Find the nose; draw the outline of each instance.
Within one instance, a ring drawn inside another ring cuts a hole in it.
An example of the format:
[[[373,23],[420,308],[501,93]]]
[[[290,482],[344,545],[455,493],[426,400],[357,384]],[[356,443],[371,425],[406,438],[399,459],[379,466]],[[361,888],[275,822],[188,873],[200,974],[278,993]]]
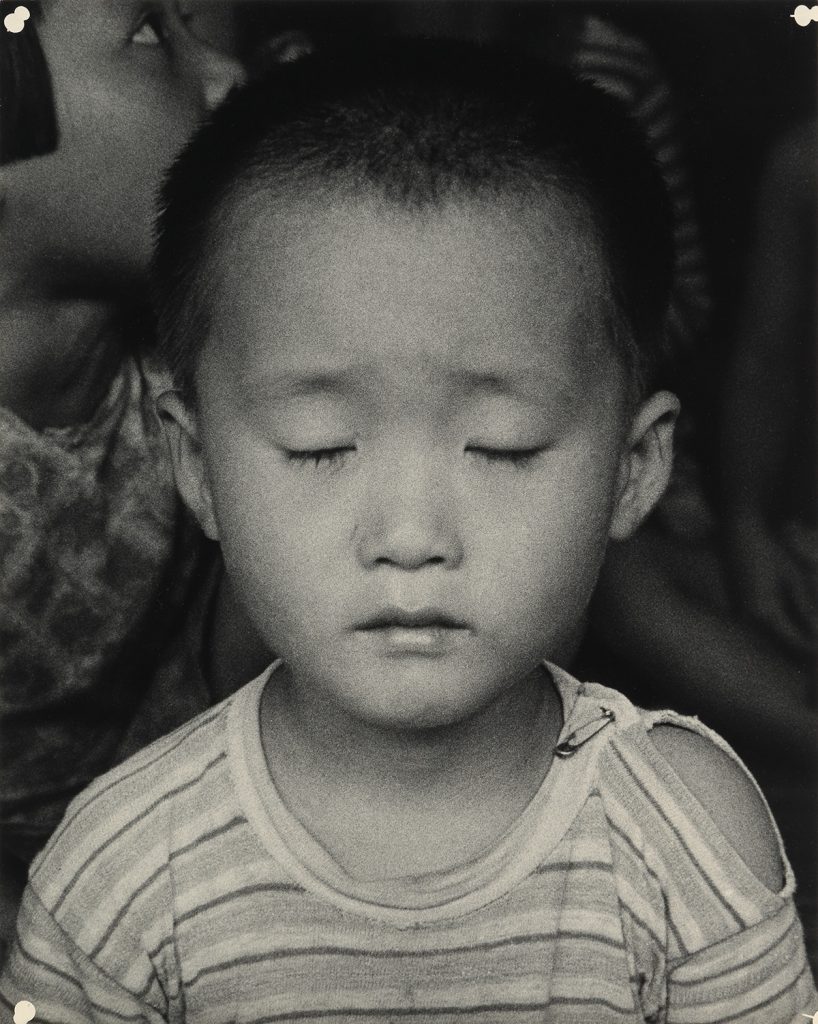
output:
[[[204,111],[209,111],[219,105],[233,86],[244,81],[246,77],[245,69],[239,60],[212,43],[210,39],[218,39],[226,45],[230,45],[233,11],[227,10],[217,11],[215,23],[203,22],[198,17],[185,19],[180,4],[170,4],[165,8],[167,29],[171,38],[175,57],[184,76],[191,94],[195,95],[199,106]],[[195,8],[191,8],[187,14],[195,13]]]
[[[365,568],[391,567],[407,571],[415,571],[429,567],[452,569],[460,565],[464,553],[462,537],[459,529],[450,486],[441,476],[430,471],[420,458],[399,460],[388,473],[379,474],[372,482],[356,526],[355,547],[360,562]]]
[[[236,59],[203,44],[199,44],[200,53],[197,61],[200,99],[205,110],[211,110],[219,105],[233,86],[243,82],[246,76],[241,63]]]

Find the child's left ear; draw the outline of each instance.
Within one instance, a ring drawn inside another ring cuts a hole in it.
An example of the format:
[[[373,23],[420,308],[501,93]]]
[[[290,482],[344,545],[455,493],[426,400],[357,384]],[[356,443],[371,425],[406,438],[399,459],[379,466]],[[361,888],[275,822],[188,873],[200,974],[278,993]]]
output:
[[[667,487],[673,463],[673,433],[680,406],[678,398],[669,391],[658,391],[641,403],[633,418],[620,463],[616,502],[608,536],[614,540],[625,540],[633,534],[658,501]]]

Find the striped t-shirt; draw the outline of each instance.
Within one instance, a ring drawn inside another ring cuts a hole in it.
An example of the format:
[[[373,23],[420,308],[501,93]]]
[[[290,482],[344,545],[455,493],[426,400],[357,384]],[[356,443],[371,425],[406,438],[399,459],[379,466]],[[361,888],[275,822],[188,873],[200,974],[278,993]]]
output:
[[[367,884],[346,874],[285,808],[268,775],[260,737],[259,702],[270,672],[100,779],[75,800],[50,844],[34,863],[19,920],[18,937],[0,987],[7,1007],[27,998],[36,1006],[36,1024],[124,1021],[253,1024],[282,1021],[365,1022],[384,1021],[586,1024],[593,1022],[793,1022],[818,1008],[792,900],[793,878],[785,860],[785,887],[775,894],[758,880],[649,739],[651,725],[668,721],[710,736],[697,721],[636,710],[622,695],[596,684],[580,684],[555,667],[551,672],[564,706],[563,747],[532,802],[492,849],[464,866],[423,876]]]

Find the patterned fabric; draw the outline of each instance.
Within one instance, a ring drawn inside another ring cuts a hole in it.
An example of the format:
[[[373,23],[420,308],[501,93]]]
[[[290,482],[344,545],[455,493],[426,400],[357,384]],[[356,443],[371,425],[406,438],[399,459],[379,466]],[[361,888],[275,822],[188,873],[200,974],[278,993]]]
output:
[[[75,427],[37,431],[0,408],[0,724],[2,731],[2,774],[0,778],[0,821],[4,850],[28,861],[58,823],[70,799],[98,774],[204,709],[209,702],[185,638],[185,618],[193,593],[205,594],[212,560],[205,555],[199,533],[183,514],[173,483],[167,451],[153,403],[155,393],[167,386],[167,376],[148,361],[127,359],[90,423]]]
[[[650,740],[648,730],[660,721],[678,724],[725,744],[694,720],[637,710],[619,693],[551,669],[566,712],[560,741],[582,737],[573,755],[555,760],[533,801],[491,851],[461,867],[424,876],[369,883],[348,876],[289,813],[270,782],[260,738],[259,703],[270,672],[93,784],[74,804],[31,873],[12,954],[0,987],[6,1007],[25,997],[37,1006],[37,1020],[57,1024],[121,1021],[255,1024],[278,1021],[376,1021],[569,1022],[784,1023],[818,1008],[792,898],[794,882],[785,858],[785,887],[776,894],[759,882]]]

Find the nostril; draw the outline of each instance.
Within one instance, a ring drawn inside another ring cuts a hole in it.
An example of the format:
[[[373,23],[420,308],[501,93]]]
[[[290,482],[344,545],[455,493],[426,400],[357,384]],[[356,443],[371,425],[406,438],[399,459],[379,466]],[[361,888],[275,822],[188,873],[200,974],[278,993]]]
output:
[[[246,75],[243,67],[238,61],[221,54],[212,54],[209,62],[210,66],[202,76],[202,97],[207,110],[211,110],[218,106],[225,98],[228,92],[235,86],[240,84],[246,80]]]
[[[464,553],[459,529],[444,500],[435,495],[435,500],[426,496],[424,488],[409,488],[406,480],[412,480],[411,474],[399,474],[397,487],[394,473],[389,487],[381,487],[372,494],[353,531],[353,543],[357,558],[368,567],[387,567],[407,571],[433,568],[438,572],[459,566]]]

